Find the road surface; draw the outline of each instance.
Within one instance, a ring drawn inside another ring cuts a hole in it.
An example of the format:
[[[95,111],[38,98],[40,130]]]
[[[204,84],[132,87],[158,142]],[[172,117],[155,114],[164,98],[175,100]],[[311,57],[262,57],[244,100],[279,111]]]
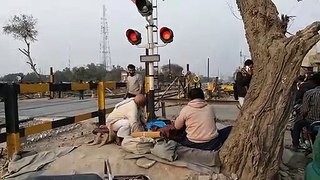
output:
[[[50,100],[46,99],[36,99],[24,100],[18,101],[18,109],[19,119],[21,120],[33,118],[50,117],[62,117],[73,116],[90,112],[98,110],[97,103],[97,98],[89,98],[82,100],[77,99],[79,98],[65,98],[63,99],[54,99]],[[122,100],[122,98],[118,98],[116,99],[106,99],[106,108],[114,107],[114,105]],[[0,116],[1,120],[0,124],[4,124],[5,111],[3,101],[0,104]]]

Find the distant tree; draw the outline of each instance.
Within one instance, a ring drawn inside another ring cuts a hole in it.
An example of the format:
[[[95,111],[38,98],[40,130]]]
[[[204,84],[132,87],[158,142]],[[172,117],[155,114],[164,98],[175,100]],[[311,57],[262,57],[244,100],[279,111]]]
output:
[[[1,81],[10,82],[17,82],[23,78],[24,76],[24,74],[22,73],[11,73],[13,74],[8,74],[2,77],[1,80]]]
[[[106,78],[104,78],[108,81],[120,81],[121,79],[121,72],[125,69],[119,65],[115,66],[114,66],[112,70],[107,72],[106,74]]]
[[[73,80],[76,81],[80,81],[80,80],[84,81],[88,81],[89,79],[88,70],[87,72],[85,67],[74,67],[72,70],[73,76]]]
[[[54,75],[55,77],[55,81],[58,82],[71,82],[73,79],[72,80],[73,76],[73,75],[70,69],[68,68],[66,68],[61,71],[56,71]]]
[[[37,74],[33,72],[31,73],[27,73],[29,74],[24,75],[23,82],[39,82],[39,79],[38,74]],[[41,77],[39,78],[45,82],[49,81],[49,76],[44,75],[40,74],[39,76]]]
[[[93,63],[89,64],[88,63],[86,70],[87,68],[89,79],[90,80],[96,80],[100,81],[105,79],[107,71],[106,70],[104,65],[102,64],[97,64],[97,65]]]
[[[37,40],[36,38],[38,34],[38,32],[36,29],[37,20],[32,17],[34,16],[30,15],[20,14],[22,15],[15,15],[13,18],[9,19],[9,23],[3,27],[3,32],[8,35],[12,35],[15,39],[23,41],[26,44],[27,48],[19,48],[19,51],[27,57],[28,59],[27,63],[31,66],[31,68],[39,80],[40,81],[41,81],[41,77],[36,68],[36,65],[33,60],[30,53],[30,43],[35,41]]]
[[[170,74],[173,76],[180,76],[182,75],[183,67],[179,66],[181,65],[175,64],[170,64],[170,66],[169,68],[169,64],[165,64],[167,65],[163,65],[161,68],[161,72],[162,72],[164,76],[168,76]]]

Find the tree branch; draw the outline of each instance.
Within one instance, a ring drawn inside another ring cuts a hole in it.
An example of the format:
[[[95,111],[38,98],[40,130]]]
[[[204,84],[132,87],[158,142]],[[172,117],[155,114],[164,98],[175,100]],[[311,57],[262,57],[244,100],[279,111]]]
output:
[[[313,22],[313,23],[302,30],[301,30],[296,33],[296,36],[300,37],[304,39],[308,39],[318,34],[319,34],[320,28],[320,21],[315,21],[317,22]]]
[[[22,50],[27,54],[29,54],[27,50],[25,49]]]
[[[24,54],[26,56],[27,56],[29,55],[20,48],[18,48],[20,52]]]
[[[237,0],[238,7],[239,7],[242,18],[244,21],[245,27],[247,32],[252,32],[249,39],[255,39],[255,41],[258,39],[265,39],[266,36],[273,37],[277,36],[275,37],[284,38],[285,34],[282,28],[286,26],[282,20],[280,19],[279,14],[275,5],[271,0]]]
[[[314,45],[320,41],[320,37],[319,33],[320,29],[320,21],[315,21],[317,22],[314,22],[302,30],[298,31],[294,37],[298,43],[299,42],[300,42],[298,46],[302,53],[303,54],[307,54],[312,47],[314,47]]]
[[[242,19],[236,15],[230,3],[226,1],[226,3],[228,6],[230,11],[235,18],[242,21]]]

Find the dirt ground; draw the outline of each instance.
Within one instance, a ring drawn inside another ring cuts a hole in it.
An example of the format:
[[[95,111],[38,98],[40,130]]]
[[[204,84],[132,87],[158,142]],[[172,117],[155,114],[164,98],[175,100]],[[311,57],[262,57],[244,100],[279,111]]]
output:
[[[118,175],[139,174],[139,173],[148,175],[152,179],[187,179],[197,173],[188,169],[175,167],[158,163],[157,163],[152,167],[148,169],[141,168],[136,165],[134,160],[123,160],[125,153],[121,148],[115,145],[106,145],[100,148],[88,146],[85,144],[94,137],[91,132],[93,128],[93,123],[97,121],[97,119],[90,119],[79,124],[71,128],[66,127],[66,132],[57,133],[49,137],[43,137],[38,140],[23,144],[23,150],[30,151],[43,151],[52,149],[57,147],[80,146],[70,153],[58,159],[46,167],[45,168],[44,174],[50,175],[57,174],[70,174],[94,172],[102,176],[103,174],[103,164],[105,159],[109,158],[113,173]],[[297,169],[289,169],[283,170],[284,174],[281,179],[303,179],[303,171],[304,167]],[[178,114],[182,108],[182,106],[176,106],[165,109],[168,117]],[[223,119],[224,115],[220,115],[219,122],[224,125],[232,125],[235,121],[235,119]],[[6,152],[3,152],[3,157],[0,158],[1,167],[4,167],[6,160]],[[285,143],[289,143],[290,141],[289,134],[286,132]],[[156,115],[161,116],[161,109]],[[4,143],[0,147],[4,147]]]

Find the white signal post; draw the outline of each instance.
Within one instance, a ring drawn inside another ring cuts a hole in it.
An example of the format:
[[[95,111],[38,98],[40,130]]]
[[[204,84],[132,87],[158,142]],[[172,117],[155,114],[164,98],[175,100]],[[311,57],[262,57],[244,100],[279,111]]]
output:
[[[144,45],[137,45],[137,47],[147,49],[146,56],[140,56],[140,61],[145,63],[146,74],[145,81],[145,90],[147,98],[147,110],[148,120],[155,119],[154,104],[155,106],[154,99],[154,92],[155,88],[154,81],[154,62],[156,62],[160,61],[160,56],[154,54],[154,48],[157,47],[163,47],[167,45],[169,43],[161,44],[155,44],[153,34],[154,27],[155,27],[154,23],[153,14],[152,16],[153,7],[152,3],[148,0],[136,0],[134,1],[133,1],[136,5],[140,14],[145,17],[146,17],[146,21],[148,22],[147,29],[147,39],[148,43]]]

